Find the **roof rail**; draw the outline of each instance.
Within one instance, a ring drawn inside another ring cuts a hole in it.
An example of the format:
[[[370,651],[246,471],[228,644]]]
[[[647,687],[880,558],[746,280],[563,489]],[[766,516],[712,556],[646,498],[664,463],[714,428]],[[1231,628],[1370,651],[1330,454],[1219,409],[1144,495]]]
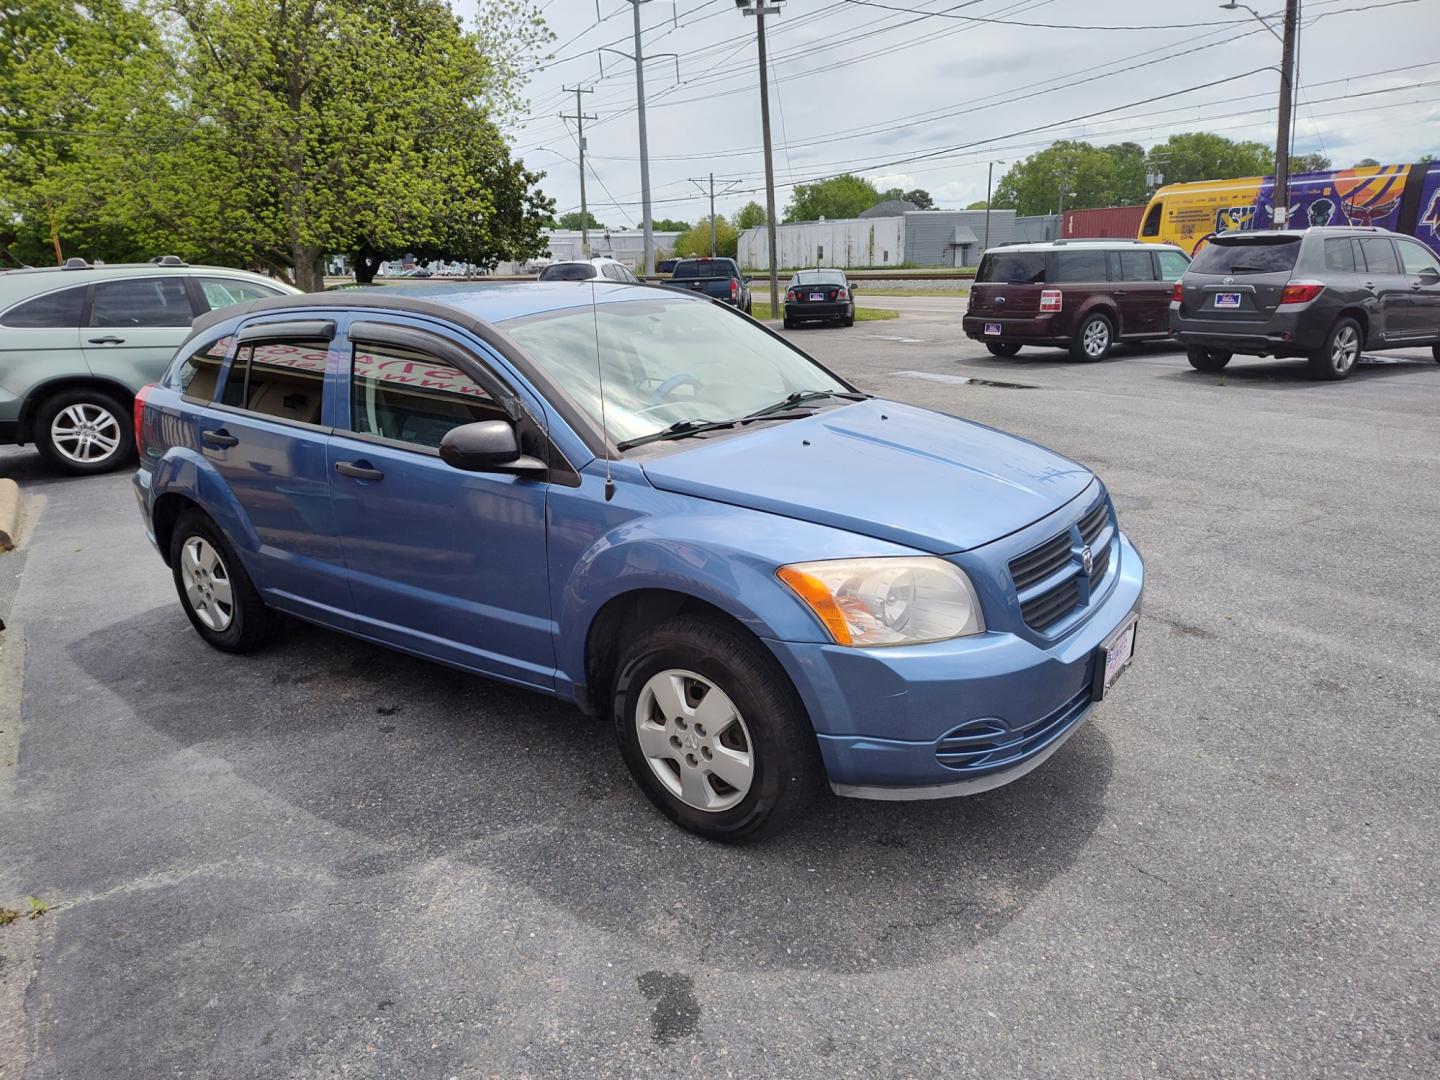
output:
[[[90,264],[84,259],[80,257],[71,257],[66,259],[60,268],[66,270],[73,270],[86,269],[90,268]]]
[[[1145,242],[1132,237],[1090,237],[1082,238],[1057,239],[1051,243],[1057,246],[1073,244],[1096,243],[1122,243],[1141,244]]]
[[[149,261],[153,264],[164,266],[186,266],[187,264],[176,255],[164,255],[154,257]]]

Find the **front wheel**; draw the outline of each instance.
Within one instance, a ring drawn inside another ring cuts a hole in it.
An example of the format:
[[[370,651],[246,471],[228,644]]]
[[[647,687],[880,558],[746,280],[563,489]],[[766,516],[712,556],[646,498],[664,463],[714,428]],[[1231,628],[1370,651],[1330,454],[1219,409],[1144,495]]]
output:
[[[993,355],[1004,358],[1009,358],[1013,357],[1019,353],[1021,349],[1021,345],[1009,342],[986,342],[986,348]]]
[[[1104,315],[1094,314],[1084,320],[1070,347],[1071,356],[1075,359],[1087,362],[1099,362],[1109,355],[1113,346],[1113,331],[1110,321]]]
[[[1214,373],[1220,371],[1226,367],[1232,358],[1232,353],[1224,350],[1208,348],[1201,346],[1189,346],[1186,350],[1187,358],[1192,367],[1198,371]]]
[[[1309,356],[1309,370],[1312,378],[1331,381],[1340,380],[1349,376],[1358,360],[1363,348],[1363,336],[1359,323],[1351,317],[1342,317],[1332,326],[1324,344]]]
[[[60,392],[43,403],[36,414],[35,427],[36,448],[50,465],[73,474],[88,475],[106,472],[117,467],[130,458],[134,450],[134,436],[129,409],[112,395],[97,390],[81,389]]]
[[[224,652],[245,653],[258,649],[271,638],[279,619],[264,603],[230,544],[211,519],[200,512],[189,512],[177,522],[171,537],[170,560],[174,581],[182,606],[196,631],[209,645]]]
[[[653,803],[677,824],[708,839],[730,843],[744,842],[778,831],[796,817],[820,786],[823,773],[814,732],[786,676],[762,645],[747,633],[713,618],[680,616],[641,634],[624,653],[613,695],[613,717],[621,753],[634,779]]]

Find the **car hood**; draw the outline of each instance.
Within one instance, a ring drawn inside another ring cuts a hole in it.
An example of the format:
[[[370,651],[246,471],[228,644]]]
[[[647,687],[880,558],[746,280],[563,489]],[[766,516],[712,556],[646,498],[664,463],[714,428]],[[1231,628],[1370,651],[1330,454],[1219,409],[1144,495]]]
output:
[[[940,554],[970,549],[1003,537],[1060,508],[1081,493],[1094,479],[1090,470],[1036,444],[969,421],[889,401],[871,399],[797,420],[760,422],[741,435],[722,436],[643,462],[646,477],[659,489],[814,522]]]

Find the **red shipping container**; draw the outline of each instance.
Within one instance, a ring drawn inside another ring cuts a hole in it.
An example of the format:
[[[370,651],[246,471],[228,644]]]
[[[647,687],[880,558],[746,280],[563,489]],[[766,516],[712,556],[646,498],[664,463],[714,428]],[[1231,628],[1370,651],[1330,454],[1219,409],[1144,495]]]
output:
[[[1070,210],[1065,211],[1062,223],[1061,239],[1108,238],[1137,238],[1145,209],[1143,205]]]

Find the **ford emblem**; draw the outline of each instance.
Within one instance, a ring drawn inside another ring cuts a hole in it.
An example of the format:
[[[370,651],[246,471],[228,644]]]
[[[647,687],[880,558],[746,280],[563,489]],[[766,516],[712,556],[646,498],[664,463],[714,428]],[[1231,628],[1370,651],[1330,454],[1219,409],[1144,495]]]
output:
[[[1006,298],[1002,295],[995,297],[995,304],[1003,304],[1006,302]]]

